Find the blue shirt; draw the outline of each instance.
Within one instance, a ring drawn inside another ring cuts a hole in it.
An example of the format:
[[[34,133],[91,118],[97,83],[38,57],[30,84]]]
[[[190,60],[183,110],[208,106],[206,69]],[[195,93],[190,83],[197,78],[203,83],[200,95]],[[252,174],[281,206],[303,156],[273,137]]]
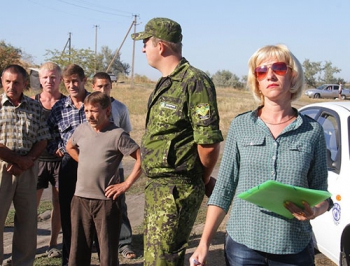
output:
[[[228,134],[215,188],[208,204],[219,206],[227,212],[233,200],[233,205],[227,225],[227,231],[231,238],[237,242],[243,244],[252,249],[274,254],[294,254],[303,250],[311,240],[312,230],[310,223],[286,218],[238,198],[237,195],[268,180],[275,180],[286,184],[320,190],[327,190],[327,178],[326,145],[322,127],[314,120],[301,114],[290,124],[286,127],[275,140],[266,125],[257,115],[257,110],[240,115],[232,121]]]
[[[48,119],[48,125],[52,136],[52,140],[48,144],[47,148],[50,153],[54,154],[58,149],[63,152],[66,152],[66,145],[69,139],[73,133],[77,126],[84,122],[86,122],[86,118],[84,110],[84,105],[82,104],[79,109],[76,108],[69,96],[56,102],[52,109],[51,113]],[[89,94],[86,90],[85,92],[85,97]]]

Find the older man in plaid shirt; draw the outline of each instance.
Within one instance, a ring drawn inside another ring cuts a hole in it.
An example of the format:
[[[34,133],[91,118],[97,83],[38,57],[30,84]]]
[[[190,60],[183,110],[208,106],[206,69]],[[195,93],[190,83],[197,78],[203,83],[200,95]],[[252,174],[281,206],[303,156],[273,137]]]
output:
[[[4,92],[0,97],[0,201],[1,205],[0,212],[0,242],[3,246],[3,237],[4,225],[11,203],[13,202],[15,210],[12,256],[12,261],[13,265],[32,265],[35,259],[36,247],[37,218],[36,203],[36,189],[38,169],[37,159],[43,151],[47,144],[47,140],[50,136],[41,106],[34,100],[24,95],[23,92],[26,88],[28,79],[27,74],[24,68],[18,65],[9,65],[3,71],[1,79]],[[0,263],[2,263],[3,257],[3,248],[1,245],[0,252]]]

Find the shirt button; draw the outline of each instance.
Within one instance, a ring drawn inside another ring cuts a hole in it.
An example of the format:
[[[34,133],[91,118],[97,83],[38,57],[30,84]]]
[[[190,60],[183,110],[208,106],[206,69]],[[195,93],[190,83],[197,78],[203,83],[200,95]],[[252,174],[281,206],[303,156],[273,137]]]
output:
[[[273,156],[272,159],[275,160],[276,160],[276,156]]]

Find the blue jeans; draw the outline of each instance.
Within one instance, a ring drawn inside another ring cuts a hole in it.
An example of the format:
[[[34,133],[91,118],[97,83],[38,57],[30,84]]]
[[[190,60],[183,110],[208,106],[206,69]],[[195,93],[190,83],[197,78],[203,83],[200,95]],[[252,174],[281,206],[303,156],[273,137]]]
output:
[[[225,241],[225,255],[226,265],[230,266],[257,265],[282,266],[314,266],[314,249],[312,241],[308,244],[306,248],[299,253],[295,254],[272,254],[251,249],[243,245],[236,242],[227,234]]]

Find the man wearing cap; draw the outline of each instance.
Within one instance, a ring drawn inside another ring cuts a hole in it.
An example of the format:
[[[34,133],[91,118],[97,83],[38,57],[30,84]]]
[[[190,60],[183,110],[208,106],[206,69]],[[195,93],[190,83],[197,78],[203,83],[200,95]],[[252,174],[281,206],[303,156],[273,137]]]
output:
[[[146,55],[149,65],[159,70],[162,75],[149,99],[146,121],[146,129],[141,142],[142,169],[149,179],[145,191],[145,213],[144,252],[145,266],[184,265],[184,258],[189,236],[205,193],[211,189],[214,183],[211,174],[219,155],[220,143],[223,139],[219,126],[219,117],[214,84],[204,72],[193,67],[182,55],[182,33],[181,26],[175,21],[165,18],[154,18],[147,23],[143,32],[132,34],[133,40],[143,40],[143,51]]]

